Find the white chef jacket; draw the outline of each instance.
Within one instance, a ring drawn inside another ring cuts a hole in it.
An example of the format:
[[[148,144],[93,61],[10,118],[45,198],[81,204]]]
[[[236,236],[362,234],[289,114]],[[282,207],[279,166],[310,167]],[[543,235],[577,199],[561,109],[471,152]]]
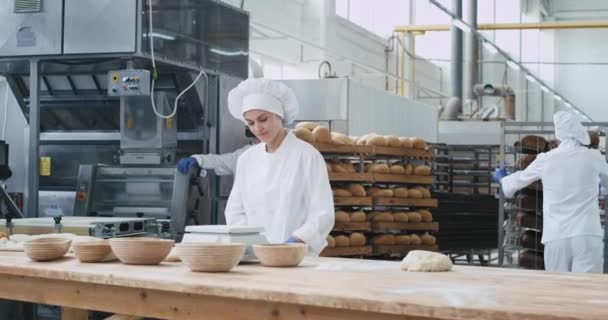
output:
[[[219,155],[215,154],[208,154],[192,155],[193,158],[195,158],[198,164],[201,169],[206,170],[213,170],[217,176],[228,175],[234,175],[236,171],[237,161],[239,157],[243,152],[251,147],[251,145],[245,145],[245,146],[230,153],[223,154]],[[201,172],[201,175],[205,175],[207,172]]]
[[[334,225],[334,206],[332,193],[324,160],[320,153],[311,145],[295,137],[293,133],[289,132],[275,153],[267,153],[265,143],[259,143],[243,153],[238,160],[235,181],[226,206],[225,213],[227,225],[240,225],[263,226],[268,240],[272,243],[281,243],[294,236],[307,243],[311,252],[318,254],[327,245],[326,238]]]
[[[539,154],[536,159],[525,170],[517,172],[502,179],[501,183],[503,191],[506,197],[512,197],[516,191],[527,186],[533,182],[541,179],[543,186],[543,230],[542,243],[578,236],[593,236],[604,237],[600,222],[600,211],[598,203],[598,194],[600,182],[606,187],[606,178],[608,178],[608,165],[598,150],[588,149],[571,138],[560,143],[559,147],[548,152]]]

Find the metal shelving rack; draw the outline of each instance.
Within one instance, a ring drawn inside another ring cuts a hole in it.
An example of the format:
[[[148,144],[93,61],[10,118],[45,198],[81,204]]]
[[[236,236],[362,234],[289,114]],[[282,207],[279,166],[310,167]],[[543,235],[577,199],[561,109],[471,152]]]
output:
[[[554,137],[554,124],[551,122],[503,122],[501,126],[501,139],[499,151],[499,155],[500,167],[505,167],[511,170],[514,168],[517,158],[513,143],[523,136],[530,135],[536,135],[546,137]],[[511,206],[501,191],[499,197],[498,241],[499,246],[498,265],[504,266],[505,255],[510,249],[516,246],[513,242],[505,245],[506,236],[504,227],[507,213],[511,213]],[[596,131],[600,136],[600,144],[599,151],[605,156],[608,163],[608,156],[606,152],[608,149],[608,139],[605,138],[608,131],[608,122],[583,122],[582,124],[590,131]],[[608,273],[608,221],[604,219],[605,213],[605,209],[601,213],[605,235],[604,239],[605,243],[604,250],[604,273]],[[598,202],[605,203],[607,199],[603,198],[598,195]],[[514,232],[517,230],[509,230]],[[512,242],[512,238],[508,239]]]

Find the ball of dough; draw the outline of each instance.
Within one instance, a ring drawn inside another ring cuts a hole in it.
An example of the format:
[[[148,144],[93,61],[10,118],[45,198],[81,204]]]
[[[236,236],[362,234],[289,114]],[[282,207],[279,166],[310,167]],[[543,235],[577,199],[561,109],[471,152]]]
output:
[[[302,140],[310,143],[314,143],[315,141],[315,139],[313,133],[307,129],[303,128],[298,128],[294,130],[294,133],[296,137]]]
[[[9,239],[9,235],[7,233],[1,232],[0,233],[0,239],[5,238]]]
[[[428,189],[421,187],[416,188],[421,192],[422,196],[422,198],[428,199],[432,197],[431,193]]]
[[[393,214],[393,218],[395,222],[400,222],[405,223],[409,221],[409,218],[407,213],[405,212],[397,212]]]
[[[413,175],[414,171],[414,166],[412,164],[408,164],[404,166],[404,170],[405,170],[404,174],[407,175]]]
[[[351,141],[348,136],[345,135],[340,133],[334,132],[332,132],[331,135],[331,139],[333,144],[343,145],[344,144],[351,144]]]
[[[335,214],[335,222],[340,223],[349,223],[350,221],[350,216],[347,212],[341,211],[336,211]]]
[[[352,233],[349,237],[350,242],[350,246],[364,246],[366,243],[366,237],[361,233]]]
[[[392,147],[400,147],[401,145],[401,143],[398,137],[394,136],[385,136],[386,142],[387,142],[387,146]]]
[[[338,247],[349,247],[350,245],[350,238],[344,235],[334,236],[335,242],[335,246]]]
[[[436,237],[433,236],[427,233],[424,233],[420,238],[423,245],[430,245],[428,246],[435,245],[436,243]]]
[[[413,245],[420,245],[422,244],[422,240],[421,239],[418,235],[414,234],[410,235],[410,244]]]
[[[405,168],[403,166],[399,165],[392,165],[389,172],[392,174],[405,174]]]
[[[374,135],[366,140],[366,145],[379,146],[387,146],[387,142],[384,136],[376,135]]]
[[[411,149],[413,148],[413,144],[409,137],[400,137],[399,139],[401,143],[401,146],[402,148]]]
[[[390,169],[388,165],[384,163],[376,163],[378,164],[373,164],[370,168],[368,172],[375,173],[386,174],[390,172]]]
[[[414,199],[422,199],[423,197],[423,195],[421,191],[417,189],[409,189],[408,192],[408,197]]]
[[[420,138],[410,138],[412,142],[413,148],[416,149],[422,149],[422,150],[426,149],[426,144],[424,140]]]
[[[352,195],[352,196],[357,197],[365,197],[366,195],[366,191],[362,184],[356,184],[354,183],[350,185],[348,189]]]
[[[417,212],[409,212],[408,215],[408,221],[411,223],[419,223],[423,220],[422,219],[421,215]]]
[[[312,132],[315,142],[327,144],[331,144],[332,143],[331,134],[328,128],[321,126],[317,126]]]
[[[407,188],[403,187],[399,187],[394,189],[393,190],[394,197],[401,198],[408,198],[409,196],[409,192]]]
[[[421,221],[424,222],[432,222],[433,220],[433,218],[431,212],[427,210],[418,210],[417,212],[419,213],[421,217]]]
[[[377,235],[371,239],[372,243],[376,245],[395,245],[395,237],[391,234],[385,234],[381,235]]]
[[[402,261],[400,265],[401,270],[416,272],[435,272],[448,271],[452,270],[453,264],[449,257],[440,253],[418,250],[414,250],[409,252],[407,256]]]
[[[312,132],[315,128],[319,126],[319,124],[312,122],[300,122],[296,124],[295,127],[297,129],[303,128],[308,130]]]
[[[334,237],[330,235],[328,235],[326,239],[327,243],[327,247],[331,248],[335,248],[336,244]]]
[[[392,214],[388,212],[378,212],[373,215],[372,220],[374,222],[394,222],[394,218]]]
[[[431,169],[429,166],[421,165],[423,166],[418,166],[414,168],[414,175],[419,176],[429,176],[431,173]]]
[[[376,135],[372,133],[371,133],[360,137],[356,142],[357,145],[366,145],[368,139]]]
[[[393,190],[391,189],[381,189],[376,192],[375,191],[374,197],[393,197]]]
[[[367,217],[366,218],[366,214],[362,211],[355,211],[357,212],[352,212],[350,215],[350,221],[353,222],[365,222]]]
[[[407,235],[399,235],[395,236],[395,244],[398,245],[409,245],[410,243],[410,237]]]

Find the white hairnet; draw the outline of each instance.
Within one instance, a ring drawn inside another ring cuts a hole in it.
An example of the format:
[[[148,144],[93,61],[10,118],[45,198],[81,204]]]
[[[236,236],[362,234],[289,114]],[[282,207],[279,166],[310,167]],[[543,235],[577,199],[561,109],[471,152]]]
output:
[[[554,122],[555,132],[556,138],[562,141],[569,139],[573,139],[577,141],[583,145],[590,145],[590,138],[588,133],[583,126],[575,114],[568,112],[564,111],[560,111],[554,114]]]
[[[282,118],[287,125],[294,121],[299,109],[297,99],[291,88],[280,82],[266,79],[257,79],[248,79],[243,81],[235,88],[230,91],[228,97],[228,106],[231,113],[235,118],[245,121],[243,114],[250,110],[264,110],[275,114]]]

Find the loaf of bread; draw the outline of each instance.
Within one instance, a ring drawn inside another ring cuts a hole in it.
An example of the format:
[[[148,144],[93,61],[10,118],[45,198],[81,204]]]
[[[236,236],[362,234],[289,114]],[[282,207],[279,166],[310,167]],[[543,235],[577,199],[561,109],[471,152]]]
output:
[[[409,218],[407,213],[405,212],[396,212],[393,214],[393,218],[395,222],[400,222],[405,223],[409,221]]]
[[[405,168],[403,166],[399,165],[392,165],[390,168],[390,173],[393,174],[405,174]]]
[[[543,270],[544,268],[544,260],[542,252],[537,252],[530,250],[525,250],[520,253],[519,258],[519,266],[526,269],[530,269]]]
[[[335,248],[336,244],[334,237],[330,235],[328,235],[326,239],[327,243],[327,247],[331,248]]]
[[[544,250],[544,246],[541,241],[542,237],[542,233],[534,230],[525,230],[522,234],[520,238],[521,247],[538,251],[542,251]]]
[[[414,175],[419,176],[429,176],[431,173],[431,169],[430,167],[425,165],[420,165],[422,166],[416,166],[414,169]]]
[[[366,140],[366,145],[377,146],[387,146],[387,142],[384,136],[378,135],[373,135]]]
[[[421,217],[420,213],[416,212],[409,212],[408,215],[408,222],[413,223],[419,223],[422,221],[422,217]]]
[[[388,212],[377,212],[373,215],[372,220],[374,222],[394,222],[394,218],[392,214]]]
[[[355,233],[357,232],[353,233],[349,236],[350,244],[350,246],[354,247],[357,246],[363,246],[365,245],[367,240],[365,236],[361,233]]]
[[[376,187],[371,187],[367,189],[366,190],[366,195],[367,197],[371,197],[375,196],[375,195],[379,190],[380,192],[380,188]]]
[[[5,238],[9,239],[9,235],[8,234],[4,232],[0,232],[0,239]]]
[[[426,149],[426,144],[424,140],[420,138],[414,137],[416,138],[410,138],[414,149],[422,149],[422,150]]]
[[[530,155],[522,155],[518,160],[516,166],[519,170],[523,170],[527,168],[536,158],[536,155],[532,154],[528,154]]]
[[[404,170],[405,170],[404,174],[407,175],[413,175],[414,171],[414,166],[412,164],[408,164],[404,166]]]
[[[350,216],[347,212],[343,211],[336,211],[335,214],[335,222],[338,223],[349,223],[350,221]]]
[[[367,217],[366,218],[366,214],[362,211],[355,211],[350,214],[350,221],[353,222],[365,222]]]
[[[366,191],[362,184],[353,183],[348,187],[348,191],[355,197],[365,197],[366,195]]]
[[[352,197],[352,194],[348,190],[340,188],[334,188],[333,190],[332,188],[333,196],[336,197]]]
[[[332,132],[331,135],[331,139],[333,144],[343,145],[346,144],[351,144],[351,141],[349,137],[343,134],[335,132]]]
[[[309,143],[311,143],[315,142],[314,136],[312,132],[310,130],[303,128],[298,128],[294,130],[294,132],[295,136],[300,139]]]
[[[417,211],[420,214],[421,218],[421,222],[432,222],[433,220],[432,214],[430,211],[422,209]]]
[[[396,236],[395,237],[395,244],[398,245],[410,245],[410,237],[407,235],[398,235]]]
[[[393,191],[392,189],[381,189],[376,192],[375,192],[373,196],[376,197],[392,197],[394,196]]]
[[[526,135],[521,140],[516,142],[515,145],[516,148],[519,152],[527,154],[535,154],[540,153],[546,151],[547,147],[547,143],[546,139],[540,136],[532,135]]]
[[[421,236],[420,237],[421,241],[423,245],[435,245],[436,243],[436,237],[433,236],[427,233],[426,233]]]
[[[408,189],[408,197],[414,199],[422,199],[423,196],[421,191],[417,189],[413,188],[415,189]]]
[[[399,139],[401,143],[401,146],[402,148],[411,149],[413,148],[413,143],[410,139],[409,137],[400,137]]]
[[[391,234],[385,234],[381,235],[377,235],[372,238],[371,242],[375,245],[395,245],[395,237]]]
[[[516,223],[518,226],[528,228],[542,230],[543,222],[543,217],[533,212],[518,212],[515,217]]]
[[[350,238],[344,235],[339,235],[334,237],[335,241],[335,246],[338,247],[349,247],[350,245]]]
[[[401,145],[401,143],[398,137],[389,135],[385,137],[387,144],[387,146],[392,147],[400,147]]]
[[[410,240],[410,244],[413,245],[420,245],[422,244],[422,240],[421,239],[418,235],[414,234],[412,234],[409,236]]]
[[[354,173],[355,171],[354,165],[350,162],[350,161],[347,160],[343,161],[338,161],[333,163],[332,166],[332,170],[337,173]]]
[[[398,187],[393,189],[393,193],[394,197],[401,198],[408,198],[409,196],[409,192],[407,188],[403,187]]]
[[[390,168],[389,167],[386,163],[377,163],[371,165],[368,172],[374,173],[385,174],[389,173],[390,172]]]
[[[331,134],[328,128],[321,126],[317,126],[312,132],[314,139],[315,142],[325,144],[330,144],[332,143],[332,139]]]
[[[300,122],[295,125],[296,130],[301,128],[306,129],[312,132],[315,128],[319,126],[319,124],[312,122]]]
[[[417,187],[416,189],[420,191],[422,195],[422,198],[426,199],[431,198],[431,194],[429,190],[425,188],[421,187]]]

